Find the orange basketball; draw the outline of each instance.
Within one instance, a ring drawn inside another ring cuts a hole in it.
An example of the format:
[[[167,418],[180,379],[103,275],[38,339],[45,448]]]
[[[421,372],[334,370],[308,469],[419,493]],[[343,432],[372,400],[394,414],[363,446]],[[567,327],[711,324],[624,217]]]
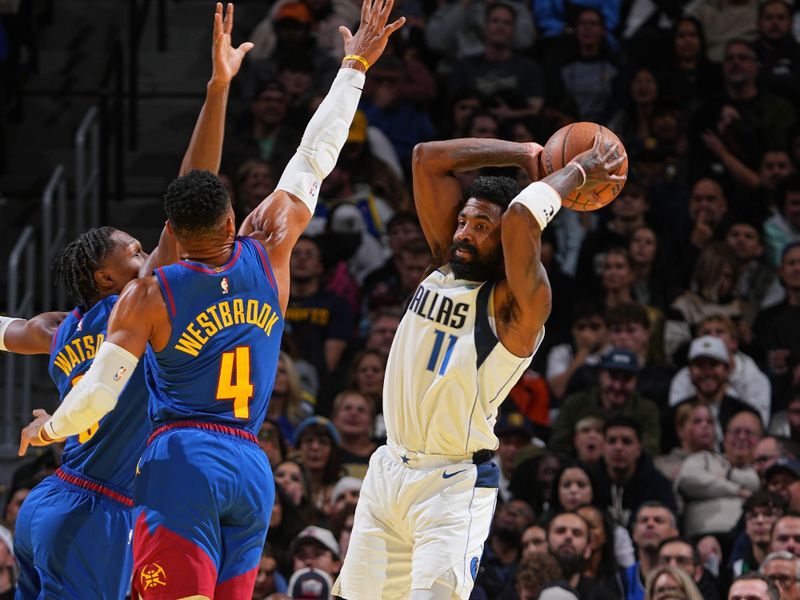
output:
[[[563,127],[553,134],[546,143],[540,157],[541,172],[546,176],[559,169],[568,163],[577,155],[589,149],[593,146],[595,134],[600,130],[605,139],[609,139],[621,144],[616,135],[608,129],[598,124],[590,122],[578,122]],[[606,183],[591,189],[585,189],[577,190],[568,196],[562,199],[562,206],[578,211],[589,211],[601,208],[614,200],[624,186],[624,181]],[[628,164],[627,157],[615,174],[620,175],[627,175]]]

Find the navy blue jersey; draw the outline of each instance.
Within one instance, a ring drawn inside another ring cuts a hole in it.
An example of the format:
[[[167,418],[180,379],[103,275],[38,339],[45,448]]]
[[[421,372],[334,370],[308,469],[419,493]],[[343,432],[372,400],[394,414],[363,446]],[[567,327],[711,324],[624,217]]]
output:
[[[200,420],[242,428],[256,435],[265,417],[274,381],[284,321],[281,313],[275,281],[266,252],[259,242],[246,237],[240,237],[235,240],[232,256],[225,265],[214,268],[186,260],[155,271],[172,325],[171,337],[162,352],[154,352],[149,346],[146,355],[146,376],[151,395],[150,416],[155,426],[183,420]]]
[[[83,475],[127,496],[132,496],[136,463],[144,449],[150,429],[150,424],[147,415],[148,391],[145,382],[143,365],[139,365],[120,396],[116,407],[88,430],[77,435],[67,438],[63,458],[63,466],[79,474]],[[54,334],[50,355],[49,373],[63,399],[89,368],[106,334],[109,316],[119,296],[115,295],[104,298],[83,313],[77,308],[70,312]]]

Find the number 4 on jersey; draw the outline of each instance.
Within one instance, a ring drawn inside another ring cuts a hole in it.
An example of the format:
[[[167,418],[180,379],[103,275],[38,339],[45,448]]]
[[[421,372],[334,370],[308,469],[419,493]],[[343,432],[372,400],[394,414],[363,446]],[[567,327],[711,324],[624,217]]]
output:
[[[217,400],[233,400],[234,417],[244,419],[249,418],[249,402],[252,397],[254,389],[250,379],[250,346],[238,347],[233,351],[223,353],[221,357],[220,370],[216,395]]]

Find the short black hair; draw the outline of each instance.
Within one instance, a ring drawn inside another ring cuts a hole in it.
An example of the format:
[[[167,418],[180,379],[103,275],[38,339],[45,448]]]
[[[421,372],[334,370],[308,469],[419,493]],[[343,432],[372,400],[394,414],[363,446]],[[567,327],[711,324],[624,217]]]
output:
[[[743,512],[746,514],[758,508],[778,508],[784,515],[788,510],[788,503],[782,496],[775,492],[769,491],[764,489],[760,489],[747,498],[743,504]]]
[[[780,600],[781,596],[780,591],[772,581],[764,575],[756,571],[749,571],[738,576],[733,580],[732,585],[740,581],[760,581],[765,583],[767,595],[763,600]]]
[[[52,266],[57,272],[64,284],[71,299],[80,307],[88,307],[97,301],[100,294],[94,278],[94,272],[100,267],[116,244],[111,236],[117,230],[112,227],[104,226],[97,228],[90,229],[68,244],[54,260]]]
[[[620,415],[611,416],[606,421],[603,430],[605,436],[610,428],[621,427],[632,429],[635,433],[637,440],[641,442],[642,434],[642,427],[638,421],[629,416],[620,414]]]
[[[399,211],[387,222],[386,229],[387,233],[391,233],[394,228],[402,225],[409,224],[421,228],[419,220],[417,216],[409,211]]]
[[[520,192],[520,187],[512,178],[503,176],[479,176],[467,189],[464,195],[464,201],[473,198],[487,201],[496,204],[504,211],[507,209],[510,203]]]
[[[164,207],[169,221],[176,233],[181,234],[205,234],[213,232],[230,209],[230,201],[223,185],[218,176],[206,170],[192,170],[187,174],[176,179],[169,185],[164,197]]]
[[[608,309],[605,314],[605,320],[608,327],[620,326],[630,324],[638,324],[648,331],[650,330],[650,322],[646,307],[638,302],[629,302],[617,305]]]

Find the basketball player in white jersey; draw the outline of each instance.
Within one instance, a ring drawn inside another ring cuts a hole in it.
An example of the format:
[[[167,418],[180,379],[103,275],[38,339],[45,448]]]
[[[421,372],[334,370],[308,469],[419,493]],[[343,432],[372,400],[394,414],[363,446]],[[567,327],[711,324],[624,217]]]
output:
[[[418,213],[434,262],[410,301],[394,340],[388,360],[383,399],[388,442],[374,453],[361,491],[347,557],[332,593],[348,600],[467,600],[472,589],[495,505],[499,472],[490,459],[499,442],[493,432],[498,407],[525,370],[542,339],[551,303],[551,289],[540,260],[541,232],[561,206],[561,198],[580,187],[590,189],[602,183],[617,182],[622,178],[612,174],[624,161],[624,149],[597,136],[594,146],[562,169],[537,182],[539,145],[481,139],[465,139],[417,145],[413,158],[414,195]],[[491,166],[516,166],[524,168],[535,182],[520,192],[514,180],[503,177],[479,177],[463,196],[455,172]]]

